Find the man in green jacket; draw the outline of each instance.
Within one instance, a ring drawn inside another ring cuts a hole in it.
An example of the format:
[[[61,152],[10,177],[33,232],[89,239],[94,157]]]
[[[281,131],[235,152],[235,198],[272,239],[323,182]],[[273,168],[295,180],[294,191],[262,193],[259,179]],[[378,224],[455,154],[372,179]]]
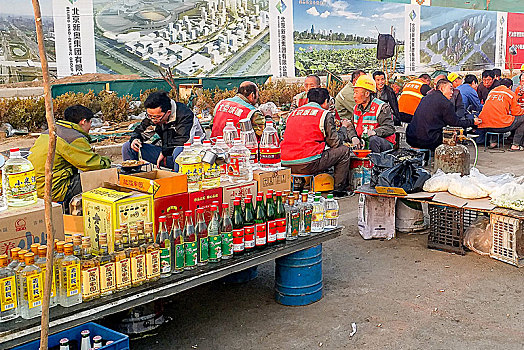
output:
[[[52,184],[52,201],[62,202],[67,212],[70,200],[82,191],[79,171],[88,171],[109,168],[111,164],[110,160],[93,152],[90,145],[89,131],[91,127],[91,120],[94,116],[91,110],[81,105],[74,105],[67,108],[64,112],[64,120],[56,121],[56,151],[54,160]],[[49,131],[46,131],[40,135],[31,149],[28,157],[35,169],[38,195],[41,199],[44,195],[45,177],[45,163],[48,151]]]

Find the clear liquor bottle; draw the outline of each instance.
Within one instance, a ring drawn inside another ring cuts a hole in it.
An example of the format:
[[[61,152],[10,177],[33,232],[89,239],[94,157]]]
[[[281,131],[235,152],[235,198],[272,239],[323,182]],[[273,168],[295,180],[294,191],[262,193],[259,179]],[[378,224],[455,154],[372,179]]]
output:
[[[79,259],[81,259],[82,255],[82,235],[78,233],[73,235],[73,255]]]
[[[192,212],[193,211],[189,210],[185,212],[185,225],[183,233],[184,244],[185,258],[185,270],[191,270],[196,268],[197,260],[197,240],[195,226],[193,225]]]
[[[39,245],[37,248],[38,257],[35,262],[36,265],[41,268],[42,272],[43,283],[45,284],[46,273],[47,253],[47,246],[43,245]],[[53,265],[53,273],[51,285],[51,289],[50,302],[49,306],[52,307],[56,306],[58,304],[58,300],[56,282],[56,277],[57,273],[55,268]]]
[[[40,317],[42,310],[43,286],[41,269],[35,265],[33,252],[24,254],[25,265],[18,276],[21,282],[20,283],[21,290],[20,291],[20,314],[22,318],[27,319],[38,317]]]
[[[229,213],[229,203],[222,203],[222,212],[220,222],[220,228],[222,259],[231,259],[233,255],[233,225]]]
[[[293,240],[297,239],[298,235],[300,220],[300,213],[299,209],[295,204],[294,195],[288,196],[288,201],[285,205],[287,226],[286,233],[286,240]]]
[[[88,330],[85,330],[81,331],[81,343],[80,350],[90,350],[92,349],[91,344],[90,335],[90,331]]]
[[[172,214],[173,221],[171,231],[171,236],[173,240],[172,259],[172,269],[173,273],[180,273],[184,271],[185,261],[184,241],[183,232],[180,226],[180,213],[177,212]]]
[[[60,277],[61,279],[60,270],[60,264],[65,255],[64,252],[64,248],[65,242],[63,241],[59,241],[55,240],[55,246],[54,253],[53,266],[55,274],[55,281],[58,285],[60,282]],[[76,256],[80,259],[81,257]]]
[[[336,199],[333,198],[333,194],[328,194],[327,199],[325,203],[326,210],[325,217],[325,228],[335,228],[338,226],[339,214],[339,205]]]
[[[19,264],[20,264],[18,256],[18,254],[21,249],[22,248],[17,247],[10,249],[11,260],[8,265],[7,267],[14,271]]]
[[[197,208],[197,218],[196,231],[198,247],[197,251],[198,265],[202,266],[207,264],[209,259],[209,241],[207,225],[204,218],[204,208]]]
[[[218,207],[215,205],[211,205],[211,214],[212,216],[208,226],[209,248],[209,262],[219,262],[222,257],[222,241],[220,233],[220,219],[218,213]]]
[[[325,224],[324,220],[325,210],[324,206],[320,201],[320,199],[318,195],[314,200],[313,209],[311,234],[316,234],[322,232],[324,229],[324,224]]]
[[[167,228],[167,220],[166,216],[159,216],[159,227],[156,238],[156,242],[159,246],[160,250],[160,277],[163,278],[171,276],[172,266],[172,251],[171,253],[172,245],[172,239]]]
[[[229,150],[230,160],[229,164],[227,166],[228,171],[229,181],[233,183],[240,183],[253,180],[253,171],[250,160],[250,151],[244,146],[239,138],[234,140],[233,147]]]
[[[213,150],[218,154],[222,153],[223,152],[227,154],[227,157],[229,157],[229,148],[230,148],[224,141],[223,136],[217,136],[215,145],[213,146]],[[227,163],[220,165],[220,180],[221,182],[225,182],[229,180],[229,178],[227,172]]]
[[[120,291],[128,289],[131,287],[131,265],[130,258],[127,256],[123,246],[122,239],[122,230],[115,230],[115,238],[114,251],[112,254],[112,258],[115,262],[116,274],[116,291]]]
[[[38,249],[40,245],[41,244],[35,243],[34,243],[30,245],[30,251],[34,254],[35,258],[35,262],[37,261],[38,257]]]
[[[71,350],[69,344],[69,339],[67,338],[61,338],[59,342],[59,350]]]
[[[136,226],[134,226],[129,228],[130,242],[130,246],[126,252],[127,257],[130,258],[131,266],[131,283],[132,287],[136,287],[142,285],[146,279],[145,252],[142,248],[138,239],[138,234]]]
[[[19,298],[19,304],[20,306],[21,302],[22,295],[20,294],[21,290],[21,280],[19,277],[21,270],[26,266],[25,264],[25,260],[24,256],[28,253],[28,250],[22,249],[18,252],[18,264],[14,270],[16,277],[17,290]]]
[[[239,138],[238,130],[237,129],[234,124],[233,119],[228,119],[224,128],[223,129],[223,133],[222,131],[224,141],[227,145],[229,148],[233,147],[234,140],[238,138]]]
[[[310,203],[308,203],[308,192],[303,190],[302,197],[302,201],[299,206],[300,210],[300,226],[298,236],[309,236],[311,232],[311,225],[313,209],[313,205]]]
[[[99,349],[103,347],[102,338],[101,336],[97,335],[93,337],[93,349]]]
[[[82,239],[82,248],[81,271],[82,293],[82,297],[83,303],[100,297],[100,271],[99,269],[100,265],[98,260],[95,256],[91,254],[91,242],[90,237],[85,237],[85,235]]]
[[[161,272],[160,257],[160,246],[154,241],[153,236],[153,222],[149,222],[145,224],[145,234],[146,244],[144,247],[146,251],[146,271],[147,281],[152,282],[157,281],[160,277]]]
[[[112,294],[116,289],[116,265],[113,257],[108,253],[107,233],[99,233],[99,255],[97,258],[99,262],[100,276],[100,296],[106,296]]]
[[[19,313],[16,283],[16,276],[14,271],[8,267],[7,255],[0,255],[0,323],[15,319],[19,317]]]
[[[59,298],[59,304],[64,307],[68,307],[82,303],[81,282],[81,274],[80,259],[74,255],[74,246],[69,243],[64,245],[64,258],[60,260],[59,271],[60,278],[59,281],[59,288],[58,292]]]

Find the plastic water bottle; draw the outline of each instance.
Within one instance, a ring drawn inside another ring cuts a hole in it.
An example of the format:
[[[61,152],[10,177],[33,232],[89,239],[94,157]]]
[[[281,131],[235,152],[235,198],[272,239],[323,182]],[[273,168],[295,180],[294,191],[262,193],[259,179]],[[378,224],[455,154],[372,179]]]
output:
[[[3,168],[3,188],[6,201],[8,206],[25,206],[37,203],[36,176],[34,168],[30,161],[22,157],[19,148],[14,148],[10,150],[10,156]]]
[[[266,121],[265,128],[263,132],[259,148],[260,148],[260,160],[259,160],[261,168],[267,170],[274,170],[281,167],[281,155],[280,142],[277,131],[274,127],[272,121]]]
[[[250,160],[253,167],[258,167],[258,151],[259,145],[254,131],[250,120],[246,118],[239,121],[240,129],[240,138],[244,145],[249,149],[251,153]]]
[[[323,204],[321,204],[319,196],[318,196],[314,198],[313,209],[311,225],[311,234],[313,235],[317,233],[323,232],[325,226],[325,222],[324,218],[325,214],[325,208]]]
[[[223,137],[224,141],[228,146],[230,148],[233,146],[234,140],[238,138],[239,137],[237,129],[234,125],[233,120],[229,118],[226,122],[226,125],[223,130]]]
[[[253,178],[253,170],[251,166],[250,159],[250,151],[243,145],[241,140],[238,138],[234,140],[233,147],[229,150],[230,160],[229,164],[227,164],[227,170],[229,181],[233,183],[237,183],[251,181]]]
[[[327,199],[325,202],[326,211],[325,216],[325,228],[335,228],[338,226],[339,212],[339,205],[336,199],[333,198],[333,194],[328,194]]]

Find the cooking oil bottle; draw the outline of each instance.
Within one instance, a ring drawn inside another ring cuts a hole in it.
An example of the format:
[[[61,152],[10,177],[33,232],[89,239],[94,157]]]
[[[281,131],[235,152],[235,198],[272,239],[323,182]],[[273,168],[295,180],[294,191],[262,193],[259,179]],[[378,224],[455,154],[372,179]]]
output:
[[[3,168],[3,188],[5,191],[5,197],[8,206],[25,206],[37,203],[36,177],[33,165],[30,161],[22,157],[19,148],[14,148],[10,150],[10,156]]]
[[[184,143],[184,149],[179,155],[176,159],[176,161],[179,165],[179,173],[187,174],[188,192],[194,192],[202,190],[202,170],[201,155],[193,150],[190,143]]]

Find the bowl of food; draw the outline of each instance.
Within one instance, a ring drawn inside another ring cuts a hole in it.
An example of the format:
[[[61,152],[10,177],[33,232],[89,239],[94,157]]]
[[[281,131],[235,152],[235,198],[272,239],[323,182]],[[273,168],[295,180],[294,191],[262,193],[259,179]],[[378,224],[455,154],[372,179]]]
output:
[[[355,156],[362,159],[362,158],[366,158],[371,152],[371,150],[366,150],[358,149],[356,150],[352,150]]]
[[[126,171],[127,172],[131,172],[140,170],[141,167],[148,163],[144,160],[126,160],[121,163],[122,170]]]

